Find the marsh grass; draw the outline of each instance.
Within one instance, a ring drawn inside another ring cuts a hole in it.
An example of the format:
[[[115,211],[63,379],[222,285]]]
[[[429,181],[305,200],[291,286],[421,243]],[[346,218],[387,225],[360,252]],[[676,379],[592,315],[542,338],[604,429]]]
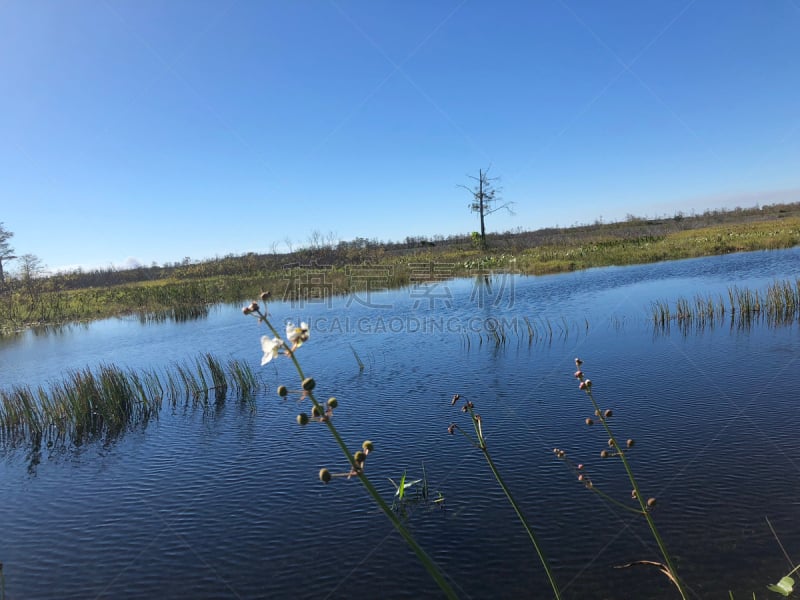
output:
[[[42,441],[80,444],[90,440],[115,437],[126,430],[144,426],[152,419],[157,418],[164,402],[173,406],[178,404],[208,406],[210,402],[223,403],[231,393],[243,401],[250,401],[262,384],[247,364],[232,358],[226,363],[210,354],[201,354],[195,360],[175,365],[163,372],[152,370],[137,371],[104,364],[95,369],[87,368],[72,371],[61,381],[47,389],[43,387],[15,386],[8,390],[0,390],[0,445],[11,447],[27,443],[37,447]]]
[[[667,332],[674,323],[685,334],[693,330],[700,330],[727,322],[732,327],[745,328],[760,322],[773,326],[789,325],[800,321],[800,277],[793,282],[789,280],[772,282],[765,290],[760,291],[744,287],[732,286],[727,289],[727,302],[722,295],[696,295],[693,300],[681,297],[674,302],[674,308],[668,301],[660,300],[652,302],[650,308],[652,324],[657,331]]]
[[[334,248],[308,248],[287,254],[252,254],[178,265],[103,272],[60,274],[37,281],[36,294],[28,294],[13,281],[0,297],[0,331],[8,333],[33,325],[67,323],[134,314],[145,320],[201,318],[209,305],[238,302],[258,295],[264,287],[280,291],[285,301],[302,301],[375,290],[375,285],[388,290],[419,283],[419,265],[447,265],[447,278],[500,273],[539,275],[614,265],[628,265],[746,251],[788,248],[800,245],[800,204],[794,204],[671,219],[634,219],[624,222],[489,235],[490,248],[485,251],[475,248],[469,239],[456,237],[422,245],[360,241],[357,245],[343,242]],[[432,278],[441,282],[441,274],[431,273]]]

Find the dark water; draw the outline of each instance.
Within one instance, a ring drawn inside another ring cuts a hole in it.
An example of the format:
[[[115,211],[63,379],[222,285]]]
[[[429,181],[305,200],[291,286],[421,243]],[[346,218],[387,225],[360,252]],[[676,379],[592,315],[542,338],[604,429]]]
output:
[[[800,250],[794,249],[532,278],[493,277],[491,288],[465,279],[423,289],[380,292],[314,303],[270,305],[275,320],[309,320],[313,335],[298,353],[306,373],[316,378],[320,397],[337,396],[336,425],[353,448],[368,438],[376,443],[366,471],[388,500],[395,492],[388,478],[420,478],[424,467],[430,491],[444,496],[444,507],[427,501],[409,507],[409,526],[465,598],[546,598],[550,590],[532,547],[479,453],[463,437],[446,434],[450,422],[469,423],[448,401],[455,391],[476,403],[496,463],[543,542],[566,598],[674,598],[667,580],[649,567],[614,569],[614,565],[660,557],[643,519],[609,505],[581,486],[551,451],[557,446],[586,467],[597,487],[628,504],[631,488],[619,463],[598,458],[607,441],[599,428],[583,424],[593,411],[572,376],[575,356],[582,356],[599,402],[615,411],[612,423],[619,437],[637,440],[630,458],[644,493],[658,498],[655,520],[695,598],[760,597],[791,568],[765,522],[768,516],[791,558],[800,561],[800,409],[797,392],[800,340],[799,327],[714,327],[691,333],[655,334],[649,320],[650,301],[725,291],[730,284],[761,289],[772,281],[800,276]],[[291,363],[283,358],[259,370],[269,388],[252,407],[232,401],[206,409],[166,409],[157,421],[112,443],[45,450],[41,457],[5,448],[0,469],[0,554],[8,598],[438,598],[438,589],[357,482],[338,480],[325,487],[316,479],[319,468],[344,469],[344,460],[324,427],[295,425],[298,403],[275,396],[276,384],[297,385]],[[58,381],[66,370],[105,362],[134,367],[165,365],[204,352],[260,361],[259,327],[234,307],[217,307],[202,321],[142,325],[137,319],[108,321],[38,335],[31,332],[0,345],[0,386]],[[501,324],[508,338],[498,347],[485,323]],[[360,373],[353,348],[366,366]],[[537,333],[531,339],[525,317]]]

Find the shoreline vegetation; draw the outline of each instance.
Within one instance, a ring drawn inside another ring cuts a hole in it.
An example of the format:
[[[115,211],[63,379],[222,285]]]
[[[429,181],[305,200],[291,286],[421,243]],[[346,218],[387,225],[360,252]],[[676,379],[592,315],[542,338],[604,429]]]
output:
[[[306,246],[290,253],[232,255],[201,261],[186,259],[180,263],[130,269],[80,270],[24,281],[10,279],[0,294],[0,334],[12,334],[33,326],[64,324],[134,314],[145,320],[173,319],[184,320],[202,316],[211,304],[239,303],[268,289],[284,300],[346,294],[359,291],[393,288],[429,281],[471,276],[492,271],[534,275],[559,273],[598,267],[640,264],[748,251],[791,248],[800,244],[800,202],[742,209],[707,211],[701,214],[647,219],[629,215],[625,221],[487,234],[488,249],[478,247],[470,235],[428,238],[410,237],[402,242],[385,242],[361,238],[346,243],[314,232]]]

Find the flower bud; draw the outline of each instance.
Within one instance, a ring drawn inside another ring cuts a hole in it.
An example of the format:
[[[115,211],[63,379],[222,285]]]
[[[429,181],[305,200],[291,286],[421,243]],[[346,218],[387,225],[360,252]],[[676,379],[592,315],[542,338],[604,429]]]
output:
[[[338,402],[336,398],[334,397],[330,397],[327,402],[327,406],[332,409],[334,409],[338,407]]]
[[[309,377],[309,378],[304,379],[302,383],[302,388],[306,391],[312,391],[314,388],[316,384],[314,379]]]
[[[324,468],[322,468],[319,472],[319,478],[322,482],[326,484],[331,480],[332,476],[328,469]]]
[[[448,428],[447,430],[450,435],[453,435],[455,431],[456,426],[455,424],[451,424]]]
[[[288,394],[288,390],[285,385],[281,385],[277,387],[277,392],[280,397],[286,397]]]
[[[583,377],[583,373],[581,370],[577,370],[574,374],[575,378],[581,379]]]
[[[611,409],[607,409],[603,414],[604,418],[608,419],[609,418],[613,416],[613,413]]]
[[[297,415],[297,423],[302,426],[302,425],[306,425],[308,423],[309,419],[308,415],[305,413],[301,413]]]
[[[366,458],[366,454],[362,451],[358,451],[354,453],[354,458],[356,463],[362,463],[364,462]]]
[[[367,440],[362,443],[362,448],[364,452],[368,454],[374,450],[374,446],[372,441],[368,440]]]
[[[627,447],[629,448],[633,447],[635,442],[634,441],[633,439],[628,439],[626,443]]]
[[[608,451],[606,450],[602,450],[600,454],[600,457],[604,459],[609,457],[610,455]]]
[[[453,395],[451,402],[451,406],[455,405],[458,400],[460,399],[460,395],[456,393],[456,394]]]
[[[615,442],[614,439],[609,439],[608,441],[608,445],[611,447],[613,447],[615,446]]]
[[[257,312],[259,311],[259,307],[258,303],[254,301],[249,306],[250,312]]]
[[[260,294],[260,299],[265,302],[271,297],[271,292],[267,291],[265,291]]]
[[[580,358],[576,357],[575,360],[575,362],[576,366],[581,367],[579,366],[583,364],[583,362]]]
[[[655,507],[656,503],[656,499],[652,497],[647,500],[647,504],[648,508],[652,508]]]
[[[586,418],[585,421],[586,425],[590,426],[594,424],[594,423],[593,419],[589,418]]]
[[[242,308],[242,313],[245,315],[249,315],[252,311],[250,307],[251,306],[246,306]]]

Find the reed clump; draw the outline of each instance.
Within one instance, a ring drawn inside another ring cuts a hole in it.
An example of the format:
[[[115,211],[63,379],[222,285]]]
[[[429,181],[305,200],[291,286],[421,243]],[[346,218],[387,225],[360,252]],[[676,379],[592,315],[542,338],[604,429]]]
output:
[[[155,370],[138,371],[105,364],[93,370],[89,367],[72,371],[64,379],[48,388],[21,385],[0,391],[0,444],[14,446],[27,442],[37,446],[44,440],[50,441],[59,440],[76,444],[93,439],[116,436],[125,430],[146,425],[150,420],[158,417],[160,409],[165,402],[174,406],[178,404],[207,405],[212,398],[217,403],[223,402],[231,393],[243,400],[250,400],[262,384],[247,364],[235,359],[223,361],[207,353],[189,362],[177,364],[161,373]]]
[[[673,323],[683,332],[687,333],[694,329],[702,329],[724,323],[728,315],[727,321],[731,327],[745,328],[763,321],[770,326],[790,325],[800,321],[800,277],[795,280],[775,281],[764,290],[755,290],[745,287],[732,286],[727,289],[727,302],[722,295],[696,295],[693,300],[681,297],[672,305],[667,301],[661,300],[652,302],[650,308],[652,324],[656,330],[668,331]]]

